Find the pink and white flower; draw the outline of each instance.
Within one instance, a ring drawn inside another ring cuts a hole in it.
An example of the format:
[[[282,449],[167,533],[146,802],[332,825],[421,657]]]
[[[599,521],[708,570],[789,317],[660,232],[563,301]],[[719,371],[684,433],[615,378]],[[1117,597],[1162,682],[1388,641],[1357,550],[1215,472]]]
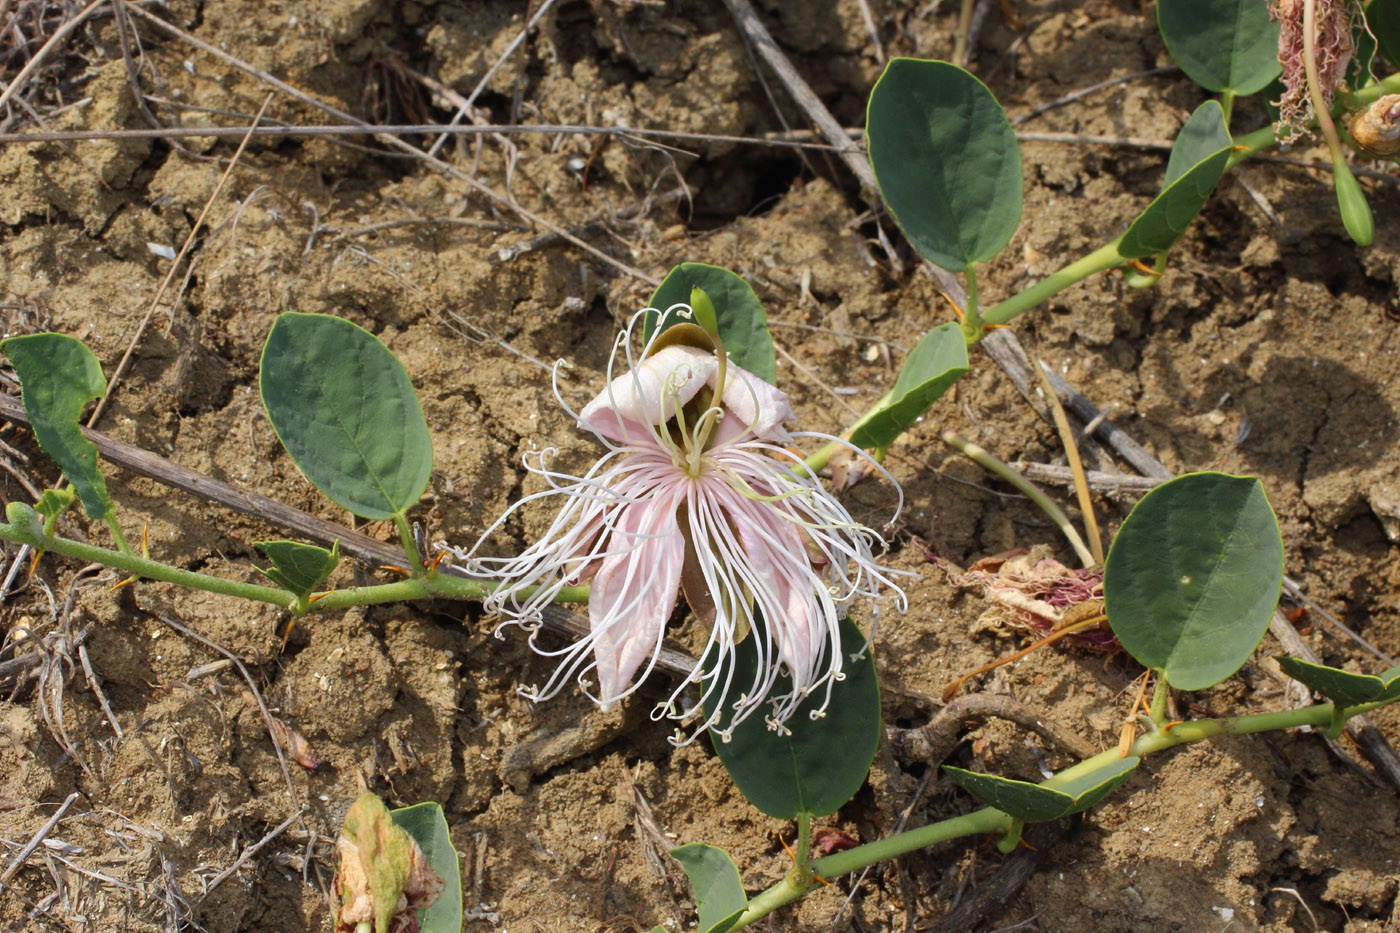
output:
[[[654,666],[679,592],[684,592],[699,621],[709,627],[709,639],[691,676],[658,706],[657,715],[690,720],[709,699],[712,712],[692,735],[715,725],[728,708],[722,736],[766,703],[768,727],[779,732],[805,699],[823,690],[813,718],[824,713],[833,684],[844,677],[839,623],[853,597],[868,596],[874,606],[892,596],[903,611],[905,597],[872,555],[881,537],[860,523],[809,473],[788,446],[795,438],[824,436],[788,432],[782,425],[794,419],[787,395],[708,348],[654,335],[639,361],[631,354],[631,326],[615,343],[607,387],[576,416],[607,450],[582,478],[556,473],[547,466],[550,448],[526,457],[527,469],[547,479],[551,488],[514,504],[486,535],[529,501],[557,497],[561,508],[546,534],[516,558],[476,557],[480,544],[459,554],[471,572],[501,581],[486,607],[531,630],[532,648],[561,661],[544,686],[521,689],[537,701],[554,696],[572,679],[605,708],[634,692]],[[588,581],[590,634],[562,650],[545,650],[536,641],[541,610],[565,589]],[[751,683],[735,683],[733,658],[738,650],[757,651],[757,673]],[[699,683],[699,698],[682,699],[691,683]],[[612,374],[620,351],[629,371]],[[689,318],[688,306],[670,309]]]

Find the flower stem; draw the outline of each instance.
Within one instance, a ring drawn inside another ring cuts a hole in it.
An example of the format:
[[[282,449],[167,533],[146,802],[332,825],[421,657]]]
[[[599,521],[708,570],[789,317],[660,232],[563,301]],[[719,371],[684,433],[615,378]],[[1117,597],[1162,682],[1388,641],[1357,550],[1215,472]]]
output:
[[[1316,59],[1316,0],[1304,0],[1303,11],[1303,42],[1304,46],[1303,61],[1307,88],[1314,110],[1316,120],[1335,162],[1342,145],[1330,112],[1326,104],[1320,83]]]

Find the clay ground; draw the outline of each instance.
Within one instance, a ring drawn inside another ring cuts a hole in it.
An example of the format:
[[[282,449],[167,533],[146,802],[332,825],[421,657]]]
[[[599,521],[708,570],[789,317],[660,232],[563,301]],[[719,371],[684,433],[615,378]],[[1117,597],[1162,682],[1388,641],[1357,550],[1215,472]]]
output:
[[[673,264],[695,260],[728,266],[751,281],[774,323],[780,378],[807,429],[837,432],[889,388],[908,347],[952,312],[884,217],[830,153],[716,140],[609,139],[554,133],[450,140],[441,152],[454,177],[364,138],[254,139],[237,162],[187,260],[141,329],[164,276],[229,162],[237,139],[115,140],[0,148],[0,302],[7,334],[53,329],[84,339],[111,372],[134,339],[134,357],[98,427],[174,461],[335,521],[349,520],[303,479],[281,449],[256,396],[259,349],[277,312],[339,314],[374,331],[407,366],[427,414],[437,456],[429,496],[413,515],[429,539],[469,544],[515,498],[538,487],[520,468],[524,451],[554,445],[561,469],[583,470],[596,452],[551,394],[551,364],[571,362],[558,390],[575,408],[600,388],[615,333]],[[0,691],[0,866],[73,794],[77,801],[0,892],[0,927],[19,930],[329,931],[333,838],[361,779],[393,805],[440,800],[462,854],[468,931],[687,930],[695,904],[666,846],[705,841],[731,850],[751,891],[781,878],[792,826],[763,817],[738,794],[705,741],[674,751],[641,706],[605,717],[574,694],[534,707],[514,692],[548,670],[517,635],[492,639],[493,620],[467,604],[400,605],[307,618],[282,646],[277,611],[146,582],[113,592],[114,575],[48,556],[4,598]],[[1396,343],[1400,224],[1394,177],[1362,179],[1377,215],[1376,246],[1359,251],[1342,234],[1326,174],[1300,165],[1257,160],[1227,179],[1179,247],[1158,287],[1136,291],[1111,274],[1073,288],[1016,321],[1016,334],[1173,470],[1218,469],[1260,476],[1282,523],[1290,573],[1313,599],[1389,655],[1400,655]],[[560,0],[507,56],[528,12],[524,0],[469,2],[174,0],[159,15],[208,45],[201,49],[131,14],[129,70],[117,21],[105,7],[63,40],[10,106],[5,127],[37,129],[22,99],[54,129],[245,125],[272,92],[267,119],[305,125],[341,122],[240,68],[240,62],[374,124],[443,122],[504,55],[476,102],[479,120],[502,124],[618,124],[752,138],[810,126],[768,69],[758,68],[719,0]],[[975,928],[1058,931],[1399,930],[1400,809],[1395,788],[1335,758],[1317,735],[1283,734],[1208,743],[1152,758],[1119,794],[1051,837],[1035,875]],[[908,615],[885,618],[875,647],[890,725],[925,723],[952,677],[1026,642],[1024,634],[978,627],[986,603],[952,585],[930,555],[958,563],[1038,543],[1074,562],[1052,523],[938,440],[949,426],[1009,461],[1057,462],[1058,437],[987,357],[975,353],[972,373],[891,450],[888,466],[905,491],[887,562],[911,572]],[[1018,130],[1170,140],[1204,94],[1175,70],[1138,0],[1015,0],[1016,24],[990,3],[969,62],[1016,119],[1083,87],[1128,79],[1027,119]],[[1024,141],[1025,220],[981,287],[994,302],[1112,238],[1158,189],[1166,153],[1121,145]],[[976,898],[1003,858],[974,839],[915,854],[835,884],[758,924],[771,931],[934,929],[949,910]],[[182,567],[254,580],[252,543],[283,532],[114,468],[108,481],[129,536],[146,529],[154,555]],[[857,0],[770,0],[760,10],[786,55],[843,125],[858,126],[881,61]],[[1099,748],[1114,744],[1138,671],[1128,658],[1048,649],[968,689],[1010,696]],[[965,811],[971,802],[922,764],[881,753],[867,788],[828,822],[862,841]],[[951,56],[958,3],[868,0],[883,55]],[[952,761],[1029,779],[1068,758],[1013,726],[972,724]],[[1222,687],[1179,699],[1198,714],[1282,708],[1288,698],[1262,661],[1279,650],[1268,638],[1255,661]],[[78,7],[23,0],[0,5],[17,27],[0,41],[6,83]],[[3,430],[6,501],[58,478],[25,429]],[[283,777],[251,688],[327,762]],[[1386,667],[1313,614],[1298,622],[1323,660],[1372,671]],[[844,495],[858,517],[879,527],[892,516],[893,487],[871,480]],[[501,553],[525,546],[548,516],[534,512],[491,541]],[[596,250],[530,239],[543,231],[517,208],[574,231]],[[169,618],[240,658],[253,686],[212,647],[180,634]],[[1129,503],[1100,497],[1096,505],[1110,535]],[[1237,105],[1237,130],[1263,124],[1261,105]],[[332,582],[388,578],[347,563]],[[73,516],[74,530],[107,543],[106,528]],[[245,860],[241,856],[300,809],[302,815]],[[124,736],[116,737],[91,683],[98,683]],[[1286,156],[1317,163],[1320,153],[1301,145]],[[1400,718],[1377,720],[1400,743]]]

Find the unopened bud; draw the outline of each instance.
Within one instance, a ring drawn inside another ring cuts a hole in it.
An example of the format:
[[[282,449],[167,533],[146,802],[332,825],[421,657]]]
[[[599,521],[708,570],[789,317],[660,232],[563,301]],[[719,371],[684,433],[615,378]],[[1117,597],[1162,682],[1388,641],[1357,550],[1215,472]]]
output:
[[[690,303],[695,316],[696,323],[713,339],[719,336],[718,331],[717,312],[711,300],[704,290],[698,287],[693,287],[690,296]]]

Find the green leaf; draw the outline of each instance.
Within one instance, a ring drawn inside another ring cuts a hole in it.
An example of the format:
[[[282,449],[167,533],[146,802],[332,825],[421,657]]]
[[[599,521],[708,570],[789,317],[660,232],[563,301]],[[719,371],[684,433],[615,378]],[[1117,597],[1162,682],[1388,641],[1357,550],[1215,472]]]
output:
[[[702,288],[713,304],[717,314],[718,331],[732,362],[772,384],[776,384],[776,358],[763,307],[747,282],[731,271],[717,266],[686,262],[673,268],[650,298],[650,306],[663,314],[649,313],[644,318],[643,341],[647,341],[658,326],[662,329],[685,320],[675,314],[664,313],[676,304],[690,305],[692,288]]]
[[[904,431],[913,426],[929,407],[969,370],[969,364],[965,341],[960,326],[953,321],[932,329],[922,339],[907,359],[887,399],[855,427],[850,438],[852,445],[862,448],[886,448]]]
[[[443,880],[444,888],[439,897],[428,907],[417,911],[420,930],[424,933],[459,933],[462,927],[463,899],[458,857],[442,807],[437,802],[427,802],[390,811],[392,821],[412,837],[426,856],[428,863]]]
[[[285,448],[303,474],[333,501],[357,515],[374,520],[389,519],[413,506],[425,491],[432,467],[432,446],[426,423],[411,383],[401,363],[375,337],[349,321],[327,315],[286,313],[279,316],[267,339],[261,359],[261,396],[270,420]]]
[[[1108,556],[1104,571],[1104,595],[1109,623],[1124,648],[1143,666],[1161,671],[1172,686],[1184,690],[1202,689],[1224,680],[1244,664],[1266,631],[1282,585],[1283,547],[1275,517],[1258,479],[1209,472],[1185,475],[1155,488],[1138,503],[1122,526]]]
[[[45,519],[46,524],[54,520],[70,507],[75,500],[75,495],[72,490],[66,488],[62,489],[45,489],[34,507],[35,511]]]
[[[5,339],[0,345],[10,359],[21,382],[22,402],[40,447],[58,464],[64,475],[75,488],[89,519],[110,518],[114,511],[106,489],[105,480],[98,467],[97,447],[82,435],[79,425],[82,409],[89,400],[100,397],[106,392],[106,382],[97,359],[79,340],[53,332]]]
[[[1400,665],[1389,669],[1378,675],[1384,685],[1381,693],[1373,697],[1373,701],[1390,702],[1400,698]]]
[[[1267,4],[1259,0],[1158,0],[1157,11],[1159,28],[1169,53],[1190,79],[1212,93],[1229,90],[1239,95],[1251,95],[1263,89],[1281,71],[1278,59],[1279,26],[1269,20]]]
[[[1277,661],[1286,674],[1340,706],[1353,706],[1378,700],[1388,700],[1400,695],[1400,665],[1377,675],[1359,674],[1293,657],[1281,657]]]
[[[870,767],[881,732],[879,688],[870,651],[853,662],[850,658],[865,645],[865,637],[848,619],[841,624],[844,680],[834,683],[825,716],[814,721],[807,713],[819,707],[826,690],[817,690],[787,721],[788,735],[768,731],[760,710],[733,728],[732,740],[725,743],[712,728],[711,738],[717,753],[740,791],[760,811],[781,819],[791,819],[802,813],[818,816],[834,812],[849,800],[861,786]],[[755,681],[756,653],[749,645],[740,644],[732,682],[747,685]],[[781,692],[785,680],[781,678],[773,690]],[[713,711],[713,699],[705,707],[707,715]],[[720,729],[729,722],[722,719]]]
[[[867,114],[867,137],[869,154],[882,196],[909,240],[924,257],[947,270],[962,272],[971,262],[991,260],[1007,244],[1019,224],[1022,208],[1022,169],[1018,145],[1007,116],[986,86],[965,70],[945,62],[897,58],[890,61],[871,94]]]
[[[1379,52],[1392,66],[1400,67],[1400,0],[1375,0],[1365,9],[1365,18],[1370,32],[1374,34]]]
[[[1214,101],[1205,101],[1190,117],[1175,141],[1169,161],[1163,190],[1132,223],[1121,239],[1118,253],[1128,259],[1140,258],[1167,250],[1185,231],[1216,187],[1226,168],[1232,145],[1220,105]]]
[[[724,933],[732,928],[749,904],[737,868],[731,858],[723,849],[703,844],[688,844],[671,850],[670,854],[680,862],[690,881],[695,893],[698,913],[698,933]]]
[[[330,551],[318,546],[283,540],[255,542],[254,546],[274,565],[270,569],[255,568],[274,583],[304,599],[326,579],[339,563],[340,558],[338,541]]]
[[[1115,761],[1056,788],[947,766],[942,769],[952,780],[978,800],[1015,818],[1027,822],[1045,822],[1080,812],[1093,806],[1126,781],[1141,759],[1133,756]]]

